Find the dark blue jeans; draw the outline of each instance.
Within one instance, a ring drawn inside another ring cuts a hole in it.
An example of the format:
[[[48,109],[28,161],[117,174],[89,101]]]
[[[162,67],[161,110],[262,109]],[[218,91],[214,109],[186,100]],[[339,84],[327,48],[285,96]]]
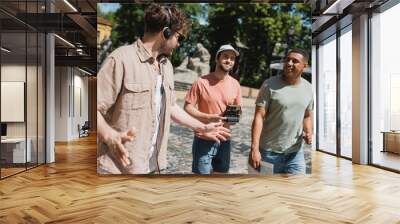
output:
[[[192,165],[192,172],[199,174],[210,174],[212,171],[226,173],[229,171],[230,161],[231,141],[229,140],[218,143],[214,141],[210,141],[201,139],[195,136],[194,139],[192,149],[193,160]]]
[[[261,157],[263,161],[274,164],[273,173],[278,173],[301,174],[305,174],[305,161],[304,154],[303,143],[297,144],[288,149],[289,153],[275,153],[268,149],[260,149]]]

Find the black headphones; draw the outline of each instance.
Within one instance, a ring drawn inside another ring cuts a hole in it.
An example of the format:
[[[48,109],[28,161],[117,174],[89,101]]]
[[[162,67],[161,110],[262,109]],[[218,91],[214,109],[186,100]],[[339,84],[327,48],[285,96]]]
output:
[[[172,36],[172,32],[173,34],[171,27],[170,29],[171,25],[171,12],[169,7],[163,7],[164,9],[167,13],[166,12],[167,18],[167,23],[165,28],[164,26],[163,33],[164,37],[167,39],[168,39]]]

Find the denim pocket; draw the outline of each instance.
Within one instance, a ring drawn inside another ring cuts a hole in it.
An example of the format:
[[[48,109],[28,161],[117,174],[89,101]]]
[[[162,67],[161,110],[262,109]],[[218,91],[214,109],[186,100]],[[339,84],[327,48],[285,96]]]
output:
[[[266,149],[261,149],[260,151],[263,162],[264,161],[275,164],[280,162],[281,155],[277,153],[270,151],[264,150]]]

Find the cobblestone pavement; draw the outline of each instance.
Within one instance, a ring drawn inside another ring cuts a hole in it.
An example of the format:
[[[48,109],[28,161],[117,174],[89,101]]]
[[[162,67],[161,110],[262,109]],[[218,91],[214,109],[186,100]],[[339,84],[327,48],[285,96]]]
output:
[[[231,133],[232,148],[231,155],[231,161],[229,173],[234,174],[247,174],[247,162],[250,149],[251,139],[251,125],[254,114],[254,99],[243,99],[242,115],[239,123],[233,126]],[[171,122],[170,134],[169,136],[167,157],[168,165],[167,170],[162,173],[169,174],[191,174],[192,158],[192,151],[193,133],[191,129],[180,126],[173,122]],[[309,174],[311,166],[309,148],[304,149],[306,153],[307,171]],[[182,93],[177,93],[177,103],[183,108],[183,100]]]

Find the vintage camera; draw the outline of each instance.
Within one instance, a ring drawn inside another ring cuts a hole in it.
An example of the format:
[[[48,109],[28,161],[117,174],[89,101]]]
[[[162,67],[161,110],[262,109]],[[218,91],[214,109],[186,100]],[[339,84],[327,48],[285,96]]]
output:
[[[238,123],[241,115],[241,107],[238,105],[227,105],[227,107],[223,115],[225,117],[224,122],[227,122],[229,124],[233,124]]]

